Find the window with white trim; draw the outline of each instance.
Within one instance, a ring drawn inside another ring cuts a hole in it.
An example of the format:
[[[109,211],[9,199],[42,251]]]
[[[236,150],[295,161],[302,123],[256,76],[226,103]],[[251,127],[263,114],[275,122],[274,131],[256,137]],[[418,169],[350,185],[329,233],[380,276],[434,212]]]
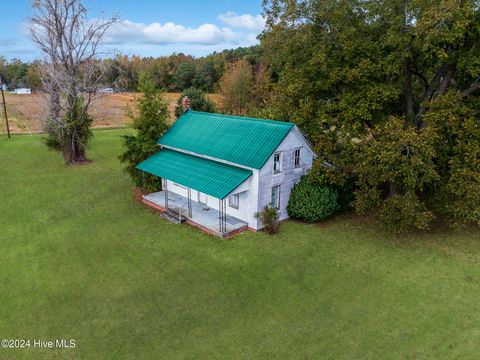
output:
[[[239,195],[238,193],[229,196],[229,206],[236,209],[239,209]]]
[[[301,148],[296,148],[294,151],[294,167],[297,168],[301,166]]]
[[[275,153],[274,152],[273,163],[273,172],[276,173],[280,173],[281,171],[281,153],[279,152]]]
[[[273,187],[272,186],[271,201],[270,206],[279,209],[280,207],[280,185],[278,185]]]

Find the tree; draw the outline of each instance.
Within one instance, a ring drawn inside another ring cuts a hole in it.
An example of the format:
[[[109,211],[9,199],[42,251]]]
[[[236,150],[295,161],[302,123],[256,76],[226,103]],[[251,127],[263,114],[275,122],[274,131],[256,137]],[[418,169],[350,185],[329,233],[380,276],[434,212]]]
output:
[[[243,59],[239,59],[228,67],[220,81],[220,91],[224,98],[224,110],[229,113],[236,115],[244,115],[248,110],[248,106],[252,92],[253,81],[252,68],[249,62]]]
[[[126,170],[131,176],[136,186],[152,191],[161,189],[161,179],[155,176],[136,169],[137,165],[159,150],[157,143],[158,138],[167,130],[168,110],[167,105],[163,99],[160,92],[156,89],[154,80],[147,75],[143,75],[140,81],[140,89],[142,96],[137,100],[138,116],[134,117],[130,111],[129,115],[133,121],[133,128],[137,130],[137,136],[124,136],[125,140],[126,152],[120,156],[121,162],[126,164]]]
[[[175,74],[174,79],[175,85],[177,89],[182,90],[186,89],[192,86],[192,82],[195,75],[195,68],[193,64],[189,62],[182,62],[178,67]]]
[[[178,119],[183,113],[182,103],[182,99],[186,96],[190,99],[191,109],[204,112],[208,112],[212,113],[216,112],[215,106],[212,100],[210,100],[204,92],[198,89],[194,88],[190,88],[185,90],[177,100],[177,104],[175,110],[175,115]]]
[[[87,16],[87,10],[81,0],[35,0],[32,4],[34,14],[31,19],[30,31],[32,39],[44,55],[44,59],[41,69],[41,77],[44,89],[50,95],[49,110],[49,116],[44,122],[44,128],[48,134],[47,144],[62,152],[66,163],[71,164],[82,163],[86,161],[86,147],[91,134],[90,130],[91,118],[88,114],[89,107],[96,95],[104,71],[103,62],[96,60],[99,45],[108,27],[117,20],[114,16],[107,20],[90,20]]]
[[[446,214],[453,223],[480,223],[480,198],[469,195],[469,211],[452,210],[452,200],[467,193],[458,192],[458,183],[468,186],[468,190],[480,186],[480,169],[478,147],[480,136],[474,124],[478,124],[480,99],[480,46],[480,9],[477,2],[464,0],[442,1],[419,0],[319,1],[265,0],[264,4],[268,27],[260,39],[274,84],[270,105],[281,118],[297,123],[313,142],[316,150],[321,156],[315,166],[319,169],[324,160],[335,165],[329,172],[330,182],[341,183],[352,172],[358,179],[356,206],[358,212],[373,212],[383,221],[403,229],[412,227],[427,228],[434,214]],[[460,161],[460,148],[469,161]]]
[[[34,90],[39,90],[42,86],[42,82],[40,74],[40,68],[41,64],[40,61],[34,61],[28,68],[28,69],[25,76],[25,80],[28,86]]]
[[[2,57],[0,57],[0,75],[5,83],[9,85],[9,87],[13,88],[24,85],[25,77],[28,67],[28,65],[20,60],[15,58],[10,60],[11,61],[7,61]]]
[[[195,75],[192,82],[193,86],[197,88],[201,89],[205,91],[213,91],[213,86],[218,79],[217,73],[215,69],[213,61],[210,59],[198,59],[195,66]]]

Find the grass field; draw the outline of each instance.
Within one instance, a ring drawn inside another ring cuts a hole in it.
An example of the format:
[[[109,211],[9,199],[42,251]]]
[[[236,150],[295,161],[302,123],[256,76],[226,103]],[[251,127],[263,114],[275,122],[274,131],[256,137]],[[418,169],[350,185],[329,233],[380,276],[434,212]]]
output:
[[[188,226],[169,223],[131,200],[132,184],[116,160],[121,150],[121,136],[130,130],[96,130],[89,152],[92,164],[75,167],[65,167],[60,154],[47,150],[38,136],[0,137],[0,339],[76,339],[75,349],[0,349],[0,359],[22,358],[43,359],[401,359],[478,359],[480,352],[480,237],[478,232],[420,234],[396,237],[350,216],[340,217],[319,225],[307,225],[292,221],[283,224],[279,235],[273,237],[247,232],[229,241],[203,234]]]
[[[41,130],[41,119],[45,118],[48,112],[47,104],[48,102],[46,94],[17,95],[10,93],[6,93],[7,113],[9,117],[10,129],[12,133],[23,134],[39,133]],[[127,105],[135,112],[135,100],[139,95],[139,93],[118,93],[109,95],[103,95],[96,99],[91,108],[91,113],[94,119],[93,128],[105,128],[122,127],[131,122],[126,113]],[[164,98],[168,105],[170,120],[175,120],[174,112],[180,93],[164,93]],[[3,108],[0,108],[0,134],[6,133],[5,120],[4,122]],[[207,95],[212,99],[217,106],[221,106],[221,99],[220,95],[214,94]]]

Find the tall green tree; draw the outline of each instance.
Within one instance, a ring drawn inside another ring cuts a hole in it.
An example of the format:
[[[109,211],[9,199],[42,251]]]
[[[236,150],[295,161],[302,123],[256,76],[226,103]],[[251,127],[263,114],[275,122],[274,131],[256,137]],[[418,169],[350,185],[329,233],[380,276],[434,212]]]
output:
[[[126,150],[120,157],[120,161],[126,164],[126,170],[131,176],[136,186],[152,191],[161,189],[161,179],[155,176],[136,169],[137,165],[159,150],[157,143],[158,138],[167,130],[168,110],[166,102],[163,99],[161,94],[156,88],[155,83],[152,78],[147,75],[143,75],[140,80],[140,89],[142,96],[137,100],[138,116],[134,117],[130,111],[129,114],[133,121],[133,128],[137,130],[137,135],[124,136]]]
[[[195,67],[193,63],[187,62],[183,62],[177,67],[174,79],[177,89],[182,90],[186,89],[192,86],[193,80],[195,76]]]
[[[342,182],[350,172],[358,178],[356,209],[362,213],[372,213],[394,229],[400,230],[412,227],[427,228],[434,215],[445,215],[455,224],[480,223],[480,199],[474,195],[468,196],[469,205],[463,207],[455,200],[470,194],[470,189],[480,188],[480,161],[478,147],[480,136],[478,130],[480,98],[480,9],[477,1],[467,0],[434,1],[430,0],[344,0],[307,0],[303,1],[264,0],[267,27],[261,38],[262,47],[274,82],[271,102],[277,116],[295,122],[310,136],[320,156],[317,167],[324,161],[334,164],[333,170],[321,169],[327,172],[332,182]],[[459,184],[468,191],[459,191]],[[468,161],[461,160],[461,156],[467,157]]]

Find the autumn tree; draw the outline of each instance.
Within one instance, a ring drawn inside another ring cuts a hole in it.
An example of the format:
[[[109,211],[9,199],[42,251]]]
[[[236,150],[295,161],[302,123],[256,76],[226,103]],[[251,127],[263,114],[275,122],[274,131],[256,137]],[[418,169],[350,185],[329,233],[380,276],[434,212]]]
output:
[[[38,90],[42,88],[42,81],[40,73],[41,63],[41,62],[37,60],[32,63],[28,66],[28,69],[25,76],[25,82],[27,83],[28,87],[32,88],[34,90]]]
[[[244,59],[239,59],[228,67],[220,81],[220,91],[223,96],[223,105],[226,112],[236,115],[244,115],[248,110],[250,98],[251,98],[253,81],[252,67],[248,61]]]

